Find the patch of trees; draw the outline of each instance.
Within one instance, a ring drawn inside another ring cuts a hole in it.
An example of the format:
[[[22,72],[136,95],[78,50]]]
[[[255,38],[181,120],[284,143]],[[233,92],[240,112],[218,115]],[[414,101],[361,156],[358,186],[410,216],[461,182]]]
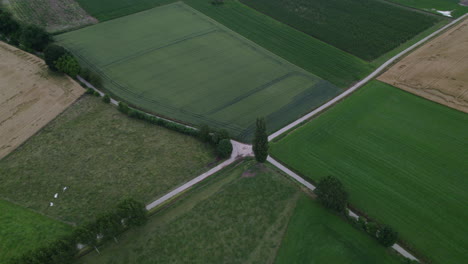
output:
[[[79,252],[78,244],[94,248],[99,254],[98,246],[106,241],[111,240],[118,242],[117,237],[125,231],[133,227],[142,225],[146,223],[148,215],[144,204],[133,199],[126,199],[118,203],[114,209],[100,216],[93,221],[82,225],[78,227],[69,235],[63,237],[49,244],[25,254],[20,257],[13,259],[9,264],[60,264],[71,263]]]
[[[356,219],[350,216],[347,209],[349,196],[340,180],[338,178],[331,176],[327,176],[319,181],[314,192],[317,196],[318,201],[325,207],[333,211],[346,216],[355,226],[363,230],[373,237],[376,238],[379,243],[386,247],[391,247],[398,239],[398,233],[390,227],[386,225],[380,225],[374,222],[368,221],[363,217]]]
[[[32,25],[24,25],[20,23],[13,17],[11,13],[4,9],[0,9],[0,34],[3,40],[7,41],[10,44],[18,47],[23,49],[27,51],[34,51],[41,52],[45,49],[48,44],[52,42],[50,34],[43,29],[39,27]]]

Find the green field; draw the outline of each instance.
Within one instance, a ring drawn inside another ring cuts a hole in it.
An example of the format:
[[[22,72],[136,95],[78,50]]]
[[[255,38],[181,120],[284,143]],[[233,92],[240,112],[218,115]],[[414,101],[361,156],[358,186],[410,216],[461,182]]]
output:
[[[424,10],[430,12],[438,14],[436,11],[454,11],[450,14],[454,17],[458,17],[468,12],[468,6],[463,6],[459,4],[462,0],[385,0],[388,1],[407,6]]]
[[[183,2],[194,8],[232,30],[268,50],[298,66],[342,88],[347,87],[353,82],[364,77],[371,71],[372,67],[368,65],[362,60],[350,54],[333,47],[310,36],[281,23],[248,7],[237,1],[227,1],[221,6],[212,6],[211,1],[201,0],[188,0]],[[91,14],[101,20],[123,16],[169,3],[176,0],[136,0],[132,1],[124,0],[79,0],[80,4]]]
[[[316,202],[305,196],[298,201],[293,215],[289,223],[288,228],[275,262],[276,264],[305,263],[313,264],[316,263],[338,263],[342,264],[349,263],[363,264],[368,263],[400,263],[395,257],[375,240],[372,239],[365,233],[344,222],[344,220],[331,213]]]
[[[0,199],[0,263],[5,263],[10,259],[21,255],[38,247],[43,246],[48,242],[53,241],[57,238],[70,232],[72,227],[65,224],[8,202]]]
[[[350,193],[352,204],[378,221],[392,226],[400,233],[400,237],[414,247],[416,251],[435,263],[461,263],[468,258],[468,227],[466,223],[468,219],[468,192],[466,152],[468,148],[468,115],[410,94],[385,84],[374,81],[314,120],[291,133],[273,145],[271,151],[272,155],[303,175],[315,181],[327,175],[333,175],[341,179]]]
[[[216,175],[170,207],[152,216],[147,224],[141,228],[129,231],[119,238],[119,243],[109,243],[102,248],[100,255],[94,252],[80,259],[78,263],[88,264],[99,263],[137,263],[141,264],[156,263],[272,263],[275,257],[299,197],[300,201],[295,213],[294,222],[301,210],[307,210],[311,220],[317,222],[317,218],[327,219],[333,224],[317,226],[314,230],[307,229],[308,223],[297,223],[305,224],[304,228],[321,236],[329,246],[345,250],[351,247],[348,243],[352,239],[359,248],[360,260],[373,260],[379,263],[393,263],[383,247],[378,246],[373,240],[364,233],[356,230],[343,220],[321,208],[308,198],[285,177],[272,170],[270,166],[256,165],[252,160],[230,167]],[[322,240],[304,246],[311,250],[318,250],[322,248]],[[332,259],[335,253],[331,250],[322,254],[323,259]],[[316,216],[310,216],[310,204]],[[335,232],[345,230],[345,235]],[[297,255],[305,253],[298,250]]]
[[[207,124],[213,127],[226,129],[237,139],[250,141],[254,131],[254,122],[257,117],[264,116],[268,119],[270,132],[278,129],[312,109],[318,107],[332,97],[338,94],[341,90],[332,84],[297,67],[265,50],[217,23],[183,3],[175,3],[57,36],[59,43],[70,49],[81,61],[105,77],[105,90],[139,108],[191,124]]]
[[[97,98],[86,96],[74,104],[37,134],[8,156],[0,160],[0,197],[66,222],[79,223],[88,220],[113,206],[124,197],[132,197],[143,202],[150,202],[181,184],[204,172],[213,165],[215,160],[212,148],[191,137],[140,121],[128,118],[109,105]],[[49,207],[50,202],[54,203],[54,207]],[[59,198],[53,198],[57,192]]]
[[[409,40],[419,33],[430,27],[441,19],[434,16],[424,14],[376,0],[318,0],[314,1],[306,0],[240,0],[244,3],[263,13],[267,14],[280,21],[336,47],[368,61],[373,60],[396,48],[401,44]]]

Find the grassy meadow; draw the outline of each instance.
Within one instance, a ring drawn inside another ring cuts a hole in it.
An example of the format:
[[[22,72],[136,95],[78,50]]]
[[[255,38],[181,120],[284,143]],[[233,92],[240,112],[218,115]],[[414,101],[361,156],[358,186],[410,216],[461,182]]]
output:
[[[312,200],[304,195],[298,201],[292,217],[275,261],[276,264],[292,264],[307,263],[311,264],[328,263],[339,263],[343,264],[350,263],[368,264],[377,263],[381,264],[390,263],[400,263],[395,253],[382,247],[376,240],[370,239],[369,235],[355,228],[323,207],[317,202]]]
[[[144,202],[150,202],[181,184],[186,182],[213,166],[215,159],[212,148],[191,137],[124,116],[113,107],[104,103],[98,98],[85,96],[69,108],[24,144],[0,161],[0,199],[10,200],[20,205],[69,223],[79,223],[92,219],[125,197],[131,197]],[[50,202],[55,203],[51,208]]]
[[[71,226],[47,217],[9,202],[0,199],[0,263],[5,263],[12,258],[17,257],[31,250],[44,245],[45,243],[53,241],[60,236],[68,234],[72,230]]]
[[[341,89],[330,83],[301,69],[265,50],[182,3],[175,3],[57,36],[58,41],[105,78],[104,85],[108,91],[133,105],[148,111],[196,125],[204,123],[216,128],[228,130],[235,138],[249,142],[253,136],[255,119],[260,116],[266,116],[271,132],[278,129],[312,109],[317,107],[339,93]]]
[[[409,40],[419,33],[430,27],[441,19],[434,16],[412,11],[408,9],[388,4],[383,1],[371,0],[320,0],[316,1],[304,0],[242,0],[243,3],[282,22],[336,47],[368,61],[371,61],[396,48],[401,44]]]
[[[438,14],[440,14],[435,11],[452,11],[451,15],[454,17],[458,17],[468,12],[468,6],[464,6],[460,5],[461,0],[385,0],[391,2],[407,6],[420,9],[426,11]]]
[[[288,253],[299,257],[308,257],[309,262],[315,260],[315,256],[308,255],[304,250],[318,251],[324,247],[319,243],[309,243],[293,249],[290,241],[296,234],[290,230],[305,228],[311,237],[318,235],[331,247],[349,254],[348,250],[354,250],[359,247],[356,260],[373,260],[379,263],[395,263],[394,259],[370,237],[354,228],[342,219],[328,212],[303,193],[288,179],[279,174],[268,165],[257,165],[252,161],[247,161],[228,168],[209,179],[169,207],[151,216],[147,224],[141,228],[129,231],[119,238],[119,243],[109,243],[100,249],[101,255],[94,252],[83,257],[77,263],[89,264],[98,263],[203,263],[273,263],[280,247],[280,256],[284,246],[288,248]],[[330,249],[322,254],[319,259],[333,259],[336,252]],[[320,224],[310,229],[310,222]],[[284,243],[283,238],[289,223],[289,228]],[[350,245],[350,240],[355,241],[355,246]],[[325,225],[324,220],[331,222]],[[276,263],[282,263],[279,258]]]
[[[400,237],[417,251],[434,263],[461,263],[467,258],[468,228],[465,224],[468,220],[468,206],[465,202],[468,198],[466,151],[468,147],[468,115],[421,98],[375,80],[325,113],[289,134],[273,145],[271,151],[272,155],[314,182],[327,175],[333,175],[341,179],[345,187],[349,190],[352,204],[378,221],[392,226],[400,233]]]

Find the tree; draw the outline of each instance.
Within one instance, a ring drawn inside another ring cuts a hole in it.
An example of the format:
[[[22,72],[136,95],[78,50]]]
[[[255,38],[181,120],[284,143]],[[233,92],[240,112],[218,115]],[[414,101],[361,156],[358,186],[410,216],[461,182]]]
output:
[[[52,71],[58,71],[58,70],[55,64],[58,59],[65,55],[69,54],[66,49],[61,46],[53,44],[49,45],[48,45],[44,51],[45,62]]]
[[[217,152],[219,157],[222,158],[226,158],[230,157],[232,152],[233,148],[231,141],[228,139],[224,139],[220,140],[217,146]]]
[[[199,133],[200,134],[198,134],[201,141],[205,142],[209,142],[211,139],[211,134],[210,136],[211,131],[210,127],[208,125],[204,124],[200,126]]]
[[[15,33],[20,30],[20,26],[18,22],[14,19],[10,13],[5,11],[0,10],[0,33],[9,36],[14,33]]]
[[[51,38],[50,36],[46,31],[39,27],[33,25],[29,25],[25,27],[24,27],[21,33],[20,42],[27,48],[29,48],[38,51],[43,51],[47,45],[51,42]]]
[[[102,79],[100,75],[94,72],[89,72],[89,75],[87,80],[96,88],[101,88],[102,86]]]
[[[77,60],[72,56],[68,54],[62,56],[55,61],[55,66],[57,70],[63,73],[67,74],[71,77],[74,78],[77,76],[81,69],[79,64]]]
[[[315,191],[317,195],[319,202],[323,204],[325,207],[344,214],[347,204],[348,200],[348,194],[345,190],[341,182],[336,178],[332,176],[328,176],[320,180]]]
[[[269,143],[268,142],[268,136],[266,130],[265,118],[257,118],[256,123],[256,129],[254,138],[253,143],[253,149],[255,156],[256,160],[261,163],[265,162],[268,156]]]
[[[118,106],[118,110],[121,112],[125,114],[129,114],[128,113],[130,109],[129,106],[125,103],[123,102],[119,102]]]
[[[110,103],[111,101],[110,97],[108,96],[110,95],[105,94],[102,98],[103,102],[106,103]]]
[[[97,219],[97,222],[99,233],[106,239],[114,238],[114,242],[118,242],[116,236],[117,236],[124,231],[124,226],[122,225],[120,216],[116,213],[110,213],[103,215]]]
[[[368,222],[366,227],[366,231],[371,235],[375,238],[378,230],[378,225],[376,223],[372,222]]]
[[[144,204],[133,199],[129,198],[122,201],[117,205],[117,211],[119,216],[123,219],[125,224],[129,227],[136,226],[140,226],[147,222],[147,211]]]
[[[395,231],[389,226],[385,225],[378,231],[377,235],[377,239],[380,243],[381,244],[386,247],[389,247],[396,243],[396,242],[398,238],[398,233]]]

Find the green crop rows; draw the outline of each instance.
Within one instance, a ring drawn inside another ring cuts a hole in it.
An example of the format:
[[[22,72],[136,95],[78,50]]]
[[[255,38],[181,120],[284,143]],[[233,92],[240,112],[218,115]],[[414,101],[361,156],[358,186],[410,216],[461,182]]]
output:
[[[104,76],[106,89],[114,95],[127,101],[131,104],[146,110],[196,125],[204,123],[213,127],[226,129],[237,139],[249,141],[253,133],[255,117],[267,116],[270,131],[276,130],[326,101],[340,92],[339,88],[291,64],[238,35],[182,3],[172,4],[117,19],[58,36],[58,42],[67,47],[85,64]]]
[[[314,1],[306,0],[242,0],[242,2],[295,28],[343,50],[369,61],[375,59],[410,39],[439,21],[437,17],[416,12],[380,1],[374,0],[318,0]]]
[[[374,81],[319,117],[288,135],[272,146],[272,154],[295,170],[315,181],[327,175],[333,175],[341,179],[350,193],[352,204],[379,221],[392,226],[400,232],[400,237],[411,245],[418,252],[437,263],[463,263],[468,253],[468,227],[465,222],[468,217],[468,196],[466,151],[468,147],[468,115],[410,94],[385,84]]]
[[[435,11],[452,11],[451,15],[454,17],[458,17],[468,12],[468,6],[464,6],[460,5],[461,0],[385,0],[391,2],[403,5],[420,9],[439,14]]]

